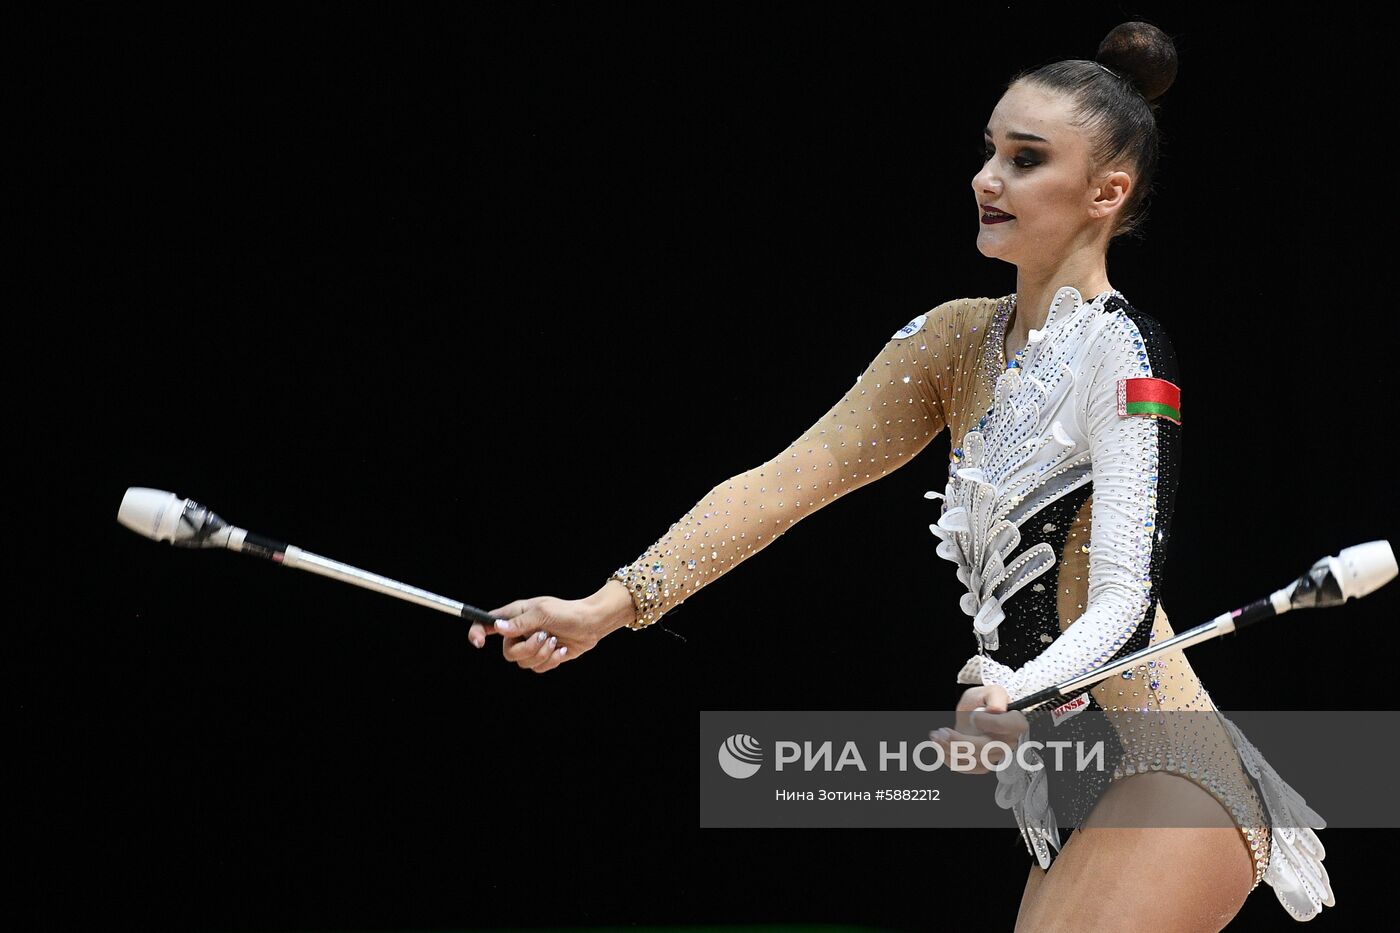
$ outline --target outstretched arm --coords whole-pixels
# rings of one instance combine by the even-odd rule
[[[962,310],[960,301],[949,301],[912,321],[893,335],[837,403],[781,452],[763,463],[718,483],[636,559],[613,574],[605,588],[610,591],[625,586],[633,604],[624,624],[636,630],[652,624],[684,600],[772,543],[798,521],[837,499],[905,465],[946,427],[941,386],[947,386]]]

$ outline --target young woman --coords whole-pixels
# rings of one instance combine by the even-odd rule
[[[1110,284],[1105,268],[1109,242],[1139,225],[1158,158],[1154,102],[1176,77],[1177,55],[1171,39],[1150,24],[1132,22],[1110,31],[1094,61],[1064,60],[1013,77],[985,128],[985,162],[972,181],[982,254],[1016,265],[1016,293],[1000,298],[961,298],[940,304],[896,332],[840,401],[775,458],[717,484],[650,547],[585,600],[529,597],[495,609],[506,658],[540,673],[578,657],[618,628],[643,628],[769,544],[810,513],[908,463],[946,428],[955,439],[941,503],[938,554],[956,564],[978,649],[957,675],[969,688],[958,705],[960,729],[932,733],[941,744],[1025,732],[1022,714],[980,717],[979,735],[969,734],[970,712],[1004,713],[1010,701],[1173,635],[1159,598],[1176,487],[1181,414],[1176,359],[1161,326]],[[1308,919],[1333,900],[1313,830],[1282,822],[1267,803],[1288,790],[1238,733],[1210,715],[1215,707],[1181,651],[1089,689],[1088,709],[1197,712],[1214,726],[1184,735],[1121,736],[1124,756],[1112,779],[1093,791],[1084,819],[1062,848],[1052,815],[1022,793],[1013,805],[1033,856],[1017,929],[1114,929],[1124,922],[1138,928],[1144,899],[1152,903],[1155,930],[1219,930],[1263,879],[1297,919]],[[1123,828],[1120,817],[1156,807],[1186,818],[1182,828]],[[474,624],[469,637],[480,648],[488,632]]]

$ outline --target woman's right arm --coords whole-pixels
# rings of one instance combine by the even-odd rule
[[[902,467],[946,427],[944,398],[952,385],[965,298],[946,302],[919,316],[891,336],[842,397],[806,430],[771,459],[717,483],[632,562],[619,568],[599,590],[576,605],[600,637],[622,627],[638,629],[651,625],[690,596],[768,546],[800,520],[841,497]],[[472,642],[479,643],[474,625]],[[547,623],[536,627],[555,631]]]
[[[718,483],[631,563],[618,569],[609,582],[625,585],[634,605],[626,627],[638,629],[652,624],[691,595],[767,547],[800,520],[845,495],[902,467],[942,432],[946,423],[940,387],[950,385],[951,350],[955,343],[958,302],[948,302],[913,320],[889,339],[841,398],[804,432],[768,461]],[[627,616],[615,586],[605,585],[605,604]]]

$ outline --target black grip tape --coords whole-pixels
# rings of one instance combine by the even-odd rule
[[[280,562],[288,546],[287,544],[249,531],[245,537],[241,549],[243,553],[250,555]]]
[[[480,623],[494,630],[494,623],[497,618],[478,608],[470,605],[464,605],[460,615],[467,620]]]
[[[1266,597],[1254,601],[1241,609],[1235,616],[1233,620],[1234,626],[1236,632],[1249,625],[1261,620],[1274,617],[1277,613],[1270,599]]]

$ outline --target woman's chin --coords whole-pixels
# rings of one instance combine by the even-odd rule
[[[975,242],[980,253],[989,258],[996,258],[1005,259],[1009,250],[1009,245],[1004,238],[984,232],[979,232]]]

